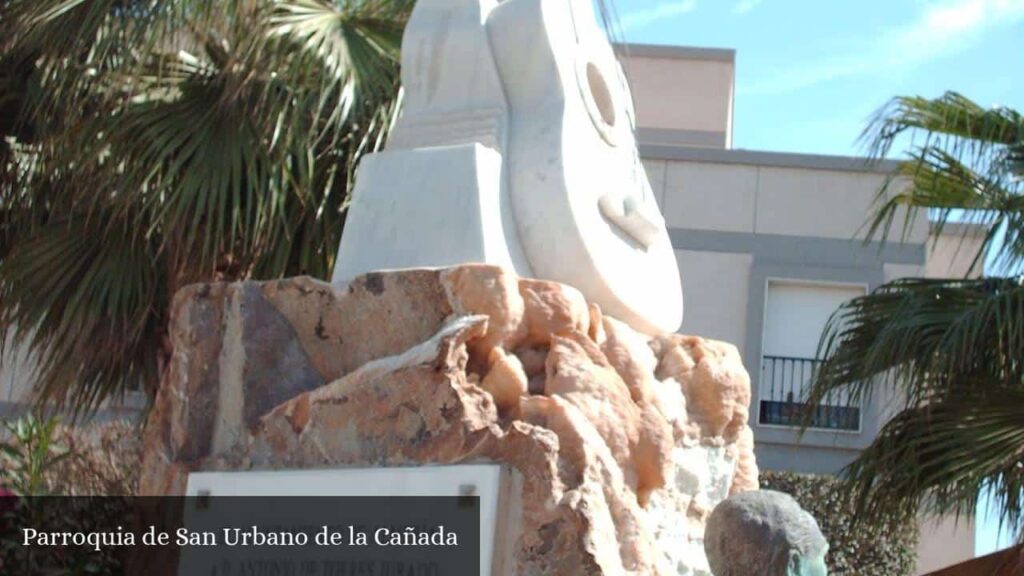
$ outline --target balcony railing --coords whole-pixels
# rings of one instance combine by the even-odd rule
[[[805,421],[806,411],[805,398],[820,363],[815,359],[773,356],[764,356],[761,367],[759,424],[766,425],[801,426]],[[860,430],[860,407],[843,392],[832,392],[814,409],[810,424],[811,428],[848,431]]]

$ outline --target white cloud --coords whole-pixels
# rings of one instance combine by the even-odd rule
[[[643,28],[660,20],[676,16],[693,11],[697,6],[697,0],[678,0],[671,2],[662,2],[652,7],[634,11],[628,11],[623,13],[620,18],[622,30],[634,30]]]
[[[734,14],[741,15],[748,13],[760,4],[763,0],[740,0],[734,7],[732,11]]]
[[[901,26],[889,28],[860,39],[855,51],[812,61],[797,62],[787,69],[770,73],[769,78],[749,86],[744,92],[752,94],[778,94],[791,92],[837,78],[865,75],[886,71],[911,69],[935,60],[960,53],[970,48],[990,30],[1012,25],[1024,19],[1024,0],[948,0],[938,4],[929,4],[913,21]]]

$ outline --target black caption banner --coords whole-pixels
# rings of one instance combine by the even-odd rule
[[[480,573],[480,502],[478,497],[198,497],[56,497],[0,498],[0,574],[53,574],[206,576],[462,576]]]

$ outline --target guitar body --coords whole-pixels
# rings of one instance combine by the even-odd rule
[[[598,25],[590,0],[505,0],[490,13],[487,23],[491,44],[511,113],[504,156],[510,199],[523,249],[536,276],[574,285],[606,312],[646,331],[676,331],[682,321],[683,303],[680,277],[674,251],[637,152],[632,101],[625,78],[606,35]]]

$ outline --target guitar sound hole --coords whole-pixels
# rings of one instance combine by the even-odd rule
[[[602,120],[608,127],[614,127],[616,123],[616,112],[613,99],[612,94],[603,74],[600,70],[592,61],[587,64],[587,77],[590,91]]]

